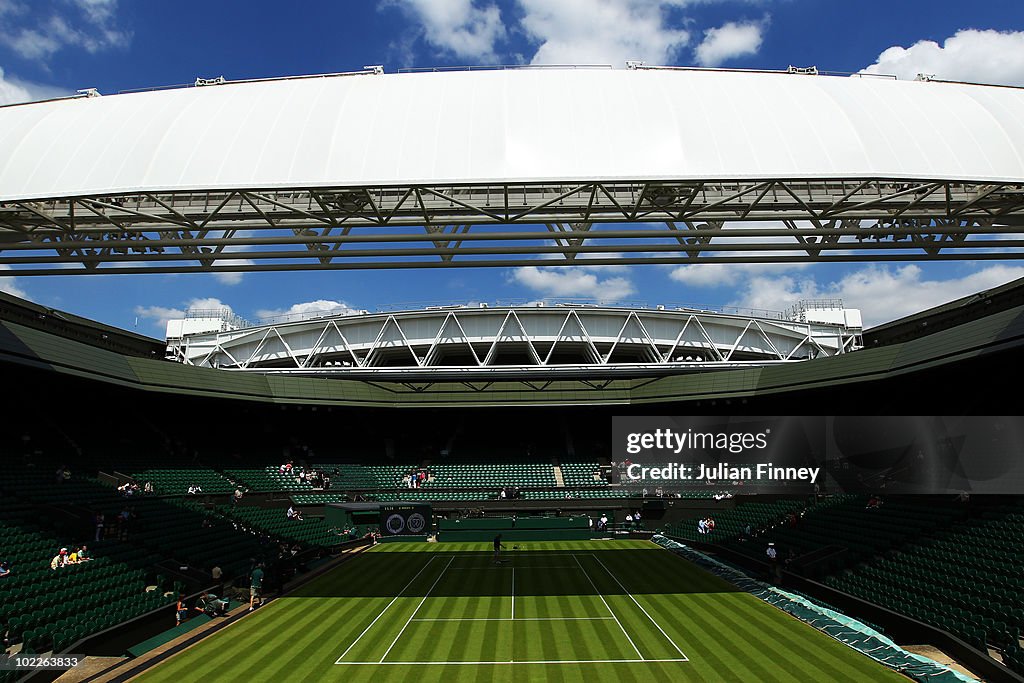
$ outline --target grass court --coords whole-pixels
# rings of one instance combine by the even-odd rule
[[[647,541],[573,541],[507,544],[503,564],[495,565],[488,544],[384,544],[356,557],[286,597],[278,599],[142,675],[140,680],[177,682],[201,675],[215,680],[447,681],[797,681],[906,680],[901,676],[784,613]]]

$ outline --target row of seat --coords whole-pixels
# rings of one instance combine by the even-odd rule
[[[217,508],[218,512],[251,527],[276,537],[313,546],[326,547],[336,545],[342,541],[335,533],[329,531],[326,523],[323,518],[309,518],[301,520],[289,519],[284,509],[271,509],[243,506]]]
[[[226,494],[234,490],[232,483],[222,475],[211,468],[177,468],[173,469],[151,468],[131,472],[133,479],[142,487],[147,481],[153,484],[154,493],[162,495],[185,495],[190,486],[200,486],[203,494],[209,495]]]

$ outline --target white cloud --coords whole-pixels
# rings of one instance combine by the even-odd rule
[[[11,276],[0,276],[0,291],[23,299],[29,299],[28,294],[19,285],[15,277]],[[11,271],[10,266],[6,264],[0,264],[0,271]]]
[[[91,19],[93,23],[100,24],[110,21],[112,19],[117,7],[118,0],[74,0],[74,4],[80,7]]]
[[[495,3],[479,5],[471,0],[447,0],[441,3],[436,0],[392,0],[383,6],[398,5],[422,26],[423,38],[440,52],[449,53],[457,57],[479,63],[493,63],[497,61],[495,45],[506,37],[500,10]]]
[[[786,271],[804,268],[809,264],[759,264],[729,263],[699,263],[691,265],[684,265],[674,268],[669,274],[670,280],[694,287],[709,288],[728,286],[733,286],[744,280],[755,276],[771,274],[777,275]]]
[[[168,307],[155,305],[147,306],[135,306],[134,313],[141,318],[153,320],[154,327],[165,328],[168,320],[183,318],[187,310],[215,310],[233,313],[232,307],[217,298],[210,297],[206,298],[194,298],[189,300],[183,308]]]
[[[930,40],[922,40],[909,47],[893,46],[883,51],[873,64],[863,69],[861,73],[886,74],[895,75],[902,79],[913,79],[919,74],[934,75],[937,79],[966,81],[1024,86],[1024,32],[1003,32],[992,30],[964,29],[945,39],[942,45]]]
[[[919,312],[925,309],[1024,277],[1024,266],[992,265],[958,278],[940,279],[926,279],[920,266],[911,264],[894,268],[874,265],[851,272],[832,282],[820,283],[812,277],[754,277],[747,281],[743,293],[730,305],[769,310],[782,310],[802,299],[827,298],[842,298],[846,307],[861,309],[866,326],[875,325]]]
[[[168,320],[184,318],[185,310],[181,309],[154,305],[150,306],[142,306],[140,305],[135,307],[134,312],[136,316],[146,319],[150,319],[154,321],[154,326],[161,328],[165,328]]]
[[[214,273],[215,279],[222,284],[229,286],[234,286],[241,283],[245,274],[244,272],[228,271],[230,272],[218,272]],[[250,259],[233,259],[227,260],[214,261],[214,266],[221,262],[224,265],[253,265],[254,261]],[[232,250],[232,247],[227,247],[224,251]]]
[[[91,53],[128,46],[133,34],[118,25],[116,14],[117,0],[76,0],[54,5],[54,9],[47,14],[36,10],[28,11],[26,5],[15,0],[1,0],[0,5],[0,16],[5,16],[5,24],[0,31],[0,44],[7,46],[23,58],[44,63],[57,52],[65,48],[79,48]]]
[[[313,317],[326,314],[339,315],[348,315],[359,312],[344,302],[329,300],[317,300],[294,304],[286,309],[262,309],[257,311],[256,315],[258,319],[275,318],[282,316],[294,316],[294,319],[301,319],[305,317]]]
[[[641,60],[656,65],[671,64],[679,50],[690,42],[690,33],[681,26],[683,19],[671,19],[669,10],[687,4],[678,0],[556,0],[518,0],[523,13],[521,25],[528,38],[539,45],[529,62],[533,64],[609,64],[621,68],[626,60]]]
[[[207,311],[214,310],[224,310],[229,313],[233,313],[231,306],[214,297],[209,297],[205,298],[194,298],[188,301],[188,310],[203,310]]]
[[[40,100],[69,95],[70,93],[59,88],[31,83],[7,75],[2,67],[0,67],[0,105],[12,104]]]
[[[509,276],[510,281],[524,286],[547,297],[584,297],[602,302],[619,302],[637,292],[629,277],[622,276],[599,278],[599,267],[578,267],[574,266],[554,267],[522,266],[512,271]]]
[[[738,57],[756,54],[761,46],[762,38],[763,22],[749,22],[745,23],[727,22],[721,26],[707,30],[702,41],[695,51],[695,56],[698,64],[708,67],[716,67],[727,61]]]

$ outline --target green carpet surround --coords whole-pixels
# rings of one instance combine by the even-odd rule
[[[140,681],[175,681],[189,679],[198,671],[223,671],[230,666],[233,680],[442,681],[679,681],[897,681],[905,679],[849,648],[690,563],[650,543],[635,541],[577,541],[523,544],[504,553],[503,564],[495,564],[488,544],[389,544],[376,547],[148,671]]]
[[[467,542],[490,541],[500,533],[505,542],[524,541],[580,540],[590,538],[592,534],[588,517],[579,516],[575,517],[531,517],[503,518],[491,517],[475,519],[443,520],[438,521],[438,542]]]

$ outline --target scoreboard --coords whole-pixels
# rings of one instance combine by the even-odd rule
[[[431,529],[432,507],[428,504],[390,504],[380,506],[380,528],[382,536],[420,536],[429,534]]]

